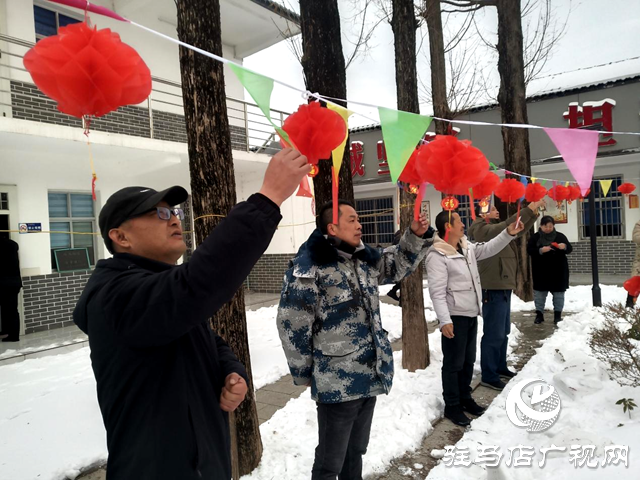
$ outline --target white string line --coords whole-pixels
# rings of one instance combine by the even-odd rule
[[[197,52],[203,55],[226,64],[232,64],[250,72],[270,79],[283,86],[302,93],[304,97],[312,97],[340,107],[346,108],[334,102],[336,101],[377,109],[381,108],[380,106],[366,103],[326,96],[296,87],[280,80],[261,74],[229,60],[169,36],[156,31],[150,28],[132,21],[130,21],[131,24],[179,45]],[[495,123],[465,120],[452,120],[433,116],[433,119],[450,123],[454,123],[481,126],[497,126],[514,128],[537,129],[543,129],[548,127],[529,124],[515,124]],[[626,132],[594,131],[603,134],[630,135],[636,135],[640,136],[640,132]],[[355,111],[354,113],[366,119],[375,123],[379,123],[379,120],[373,119],[365,115]]]

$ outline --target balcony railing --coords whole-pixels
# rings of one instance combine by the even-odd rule
[[[90,125],[93,130],[185,143],[187,139],[183,107],[181,84],[173,81],[152,76],[152,91],[144,105],[122,107],[102,117],[94,119]],[[0,34],[0,116],[82,128],[81,120],[58,111],[55,102],[44,95],[32,82],[30,75],[24,68],[22,59],[27,50],[35,45],[31,42]],[[227,111],[231,134],[232,149],[272,155],[280,149],[274,129],[257,105],[235,98],[227,97]],[[289,113],[271,109],[271,119],[278,125],[282,125]]]

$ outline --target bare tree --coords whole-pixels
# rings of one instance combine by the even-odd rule
[[[418,25],[413,0],[393,0],[392,4],[393,8],[391,24],[394,34],[395,64],[397,97],[398,109],[419,114],[419,101],[417,85],[416,46],[416,32]],[[426,368],[430,362],[427,325],[424,313],[424,305],[422,279],[423,273],[421,264],[416,271],[402,281],[401,285],[403,333],[402,338],[402,367],[412,371]],[[402,230],[409,228],[413,219],[413,208],[400,207],[400,221]],[[400,197],[402,206],[411,205],[416,199],[403,188]]]
[[[189,163],[193,210],[196,217],[201,217],[213,211],[227,214],[236,203],[235,176],[227,111],[223,64],[181,47],[179,51],[189,158]],[[247,370],[249,382],[246,398],[230,418],[232,469],[234,479],[251,472],[260,462],[262,449],[250,361],[243,289],[239,289],[231,301],[224,305],[211,320],[211,326],[230,346]],[[222,50],[219,0],[177,0],[177,32],[180,40],[221,56]],[[215,217],[208,217],[194,224],[196,243],[201,243],[222,219]]]

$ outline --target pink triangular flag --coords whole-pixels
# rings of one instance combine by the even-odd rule
[[[574,178],[580,187],[582,193],[584,196],[591,185],[598,148],[599,133],[591,130],[583,130],[564,128],[543,128],[556,147],[563,158]]]
[[[304,176],[301,181],[296,196],[312,198],[314,196],[313,195],[310,188],[309,181],[307,176]]]

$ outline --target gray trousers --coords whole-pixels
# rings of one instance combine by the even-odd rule
[[[542,291],[534,290],[534,301],[536,310],[542,312],[544,311],[547,296],[550,292],[546,291]],[[555,312],[562,312],[564,305],[565,292],[551,292],[553,297],[553,306]]]

